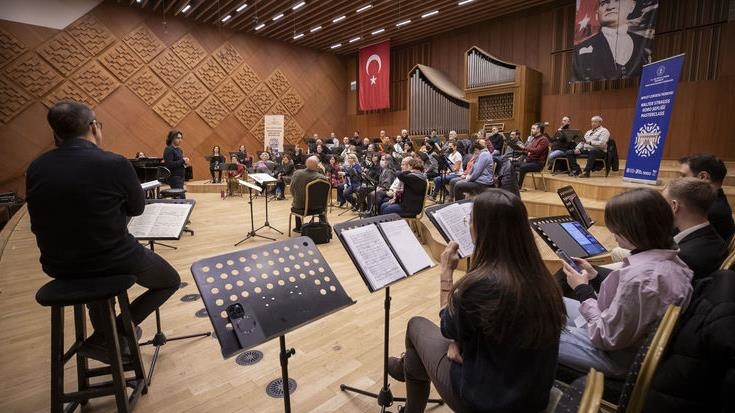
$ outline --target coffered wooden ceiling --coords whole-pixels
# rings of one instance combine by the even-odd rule
[[[474,23],[545,4],[552,3],[557,0],[303,0],[119,0],[118,2],[128,2],[129,6],[151,10],[168,15],[182,16],[200,23],[219,25],[227,28],[313,48],[331,51],[338,54],[354,53],[358,48],[390,38],[393,45],[400,45]]]

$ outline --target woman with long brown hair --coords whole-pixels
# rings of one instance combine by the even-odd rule
[[[458,264],[457,244],[451,241],[441,256],[441,284],[442,298],[448,293],[448,303],[440,312],[441,328],[421,316],[409,320],[406,336],[406,352],[402,357],[389,359],[389,372],[394,379],[406,382],[407,396],[404,413],[424,412],[432,382],[447,406],[456,411],[486,411],[539,412],[546,407],[556,368],[560,333],[565,324],[565,312],[560,289],[545,267],[528,223],[527,210],[518,196],[500,189],[490,189],[475,197],[471,214],[466,218],[475,246],[469,271],[456,283],[452,283],[452,275]]]

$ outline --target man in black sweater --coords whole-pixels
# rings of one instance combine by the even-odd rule
[[[696,282],[708,276],[719,268],[727,253],[727,246],[708,220],[707,213],[715,199],[715,192],[707,182],[694,178],[678,178],[673,180],[667,185],[662,194],[671,206],[674,216],[674,223],[679,232],[673,237],[680,249],[678,255],[694,272],[693,282]]]
[[[180,280],[177,271],[163,259],[140,244],[127,230],[127,217],[141,215],[145,208],[144,194],[133,167],[125,157],[101,149],[97,146],[102,136],[102,124],[97,120],[94,112],[85,105],[77,102],[67,101],[56,104],[48,111],[47,120],[52,129],[57,148],[41,155],[30,164],[27,171],[27,199],[32,231],[35,235],[41,254],[40,260],[43,270],[51,277],[62,279],[79,279],[130,273],[137,277],[137,283],[148,289],[130,304],[132,322],[137,325],[162,304],[177,290]],[[90,306],[90,317],[95,331],[86,344],[92,351],[88,356],[95,357],[106,341],[101,333],[101,312]]]
[[[735,233],[735,222],[732,216],[732,210],[723,191],[722,186],[724,179],[727,174],[727,169],[723,161],[712,155],[708,154],[701,154],[684,157],[680,159],[680,175],[683,177],[695,177],[709,182],[716,192],[716,198],[708,212],[708,220],[724,241],[728,242]]]

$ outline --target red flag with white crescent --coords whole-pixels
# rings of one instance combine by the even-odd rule
[[[390,41],[379,43],[363,48],[359,50],[359,78],[358,82],[359,86],[359,105],[361,110],[368,110],[389,108],[390,104],[389,94],[390,78]]]

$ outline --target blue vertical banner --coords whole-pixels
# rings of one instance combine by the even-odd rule
[[[643,66],[636,106],[636,110],[625,167],[624,180],[650,184],[656,184],[665,141],[668,133],[669,125],[677,88],[685,55],[681,54]]]

